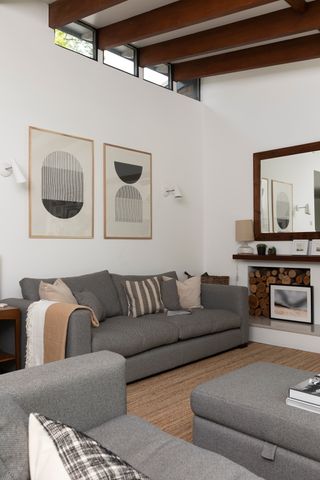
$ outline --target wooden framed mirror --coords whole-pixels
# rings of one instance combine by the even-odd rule
[[[254,153],[253,158],[254,190],[254,231],[256,240],[269,240],[316,239],[320,238],[320,142],[305,144],[261,152]]]

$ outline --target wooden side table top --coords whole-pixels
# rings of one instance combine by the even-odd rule
[[[6,307],[1,307],[0,310],[0,320],[5,320],[13,318],[16,318],[17,315],[20,316],[20,311],[19,309],[15,307],[8,306]]]

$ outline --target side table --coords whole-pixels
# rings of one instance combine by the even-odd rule
[[[20,369],[20,311],[18,308],[7,306],[9,307],[0,308],[0,329],[1,327],[1,322],[7,321],[11,321],[15,322],[14,328],[15,342],[15,349],[14,353],[8,353],[0,350],[0,363],[10,362],[14,360],[16,369]]]

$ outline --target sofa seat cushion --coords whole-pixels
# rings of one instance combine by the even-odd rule
[[[178,328],[173,324],[166,321],[166,315],[162,313],[147,315],[135,318],[124,316],[120,316],[108,319],[96,329],[92,329],[92,351],[107,350],[115,352],[127,357],[137,354],[156,347],[173,343],[178,342]]]
[[[103,306],[102,318],[115,316],[121,313],[120,305],[116,289],[108,271],[104,269],[104,271],[87,274],[79,276],[69,277],[61,277],[65,284],[74,292],[90,291],[96,296]],[[36,301],[40,299],[39,294],[39,287],[41,279],[29,278],[24,278],[19,282],[21,287],[23,298],[29,300]],[[47,279],[42,279],[44,282],[53,284],[56,279],[54,278]]]
[[[268,363],[258,362],[245,367],[200,385],[192,392],[191,399],[192,410],[198,416],[258,439],[278,446],[320,462],[320,415],[285,405],[289,387],[295,385],[311,376],[310,372]]]
[[[201,336],[215,333],[237,328],[240,328],[241,320],[239,316],[233,312],[224,310],[206,309],[194,309],[191,314],[179,315],[168,317],[168,322],[169,322],[177,327],[179,332],[179,340],[184,340]]]
[[[115,453],[135,468],[154,480],[222,480],[255,480],[259,478],[242,467],[221,456],[195,446],[182,440],[177,439],[139,418],[131,416],[120,416],[96,428],[90,430],[87,434],[98,441],[101,445]]]

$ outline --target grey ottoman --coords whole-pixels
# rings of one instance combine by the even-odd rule
[[[199,446],[223,455],[268,480],[320,480],[320,414],[311,413],[286,405],[285,401],[287,396],[288,388],[311,376],[310,372],[262,362],[253,364],[198,386],[191,394],[191,406],[194,413],[193,443]]]

